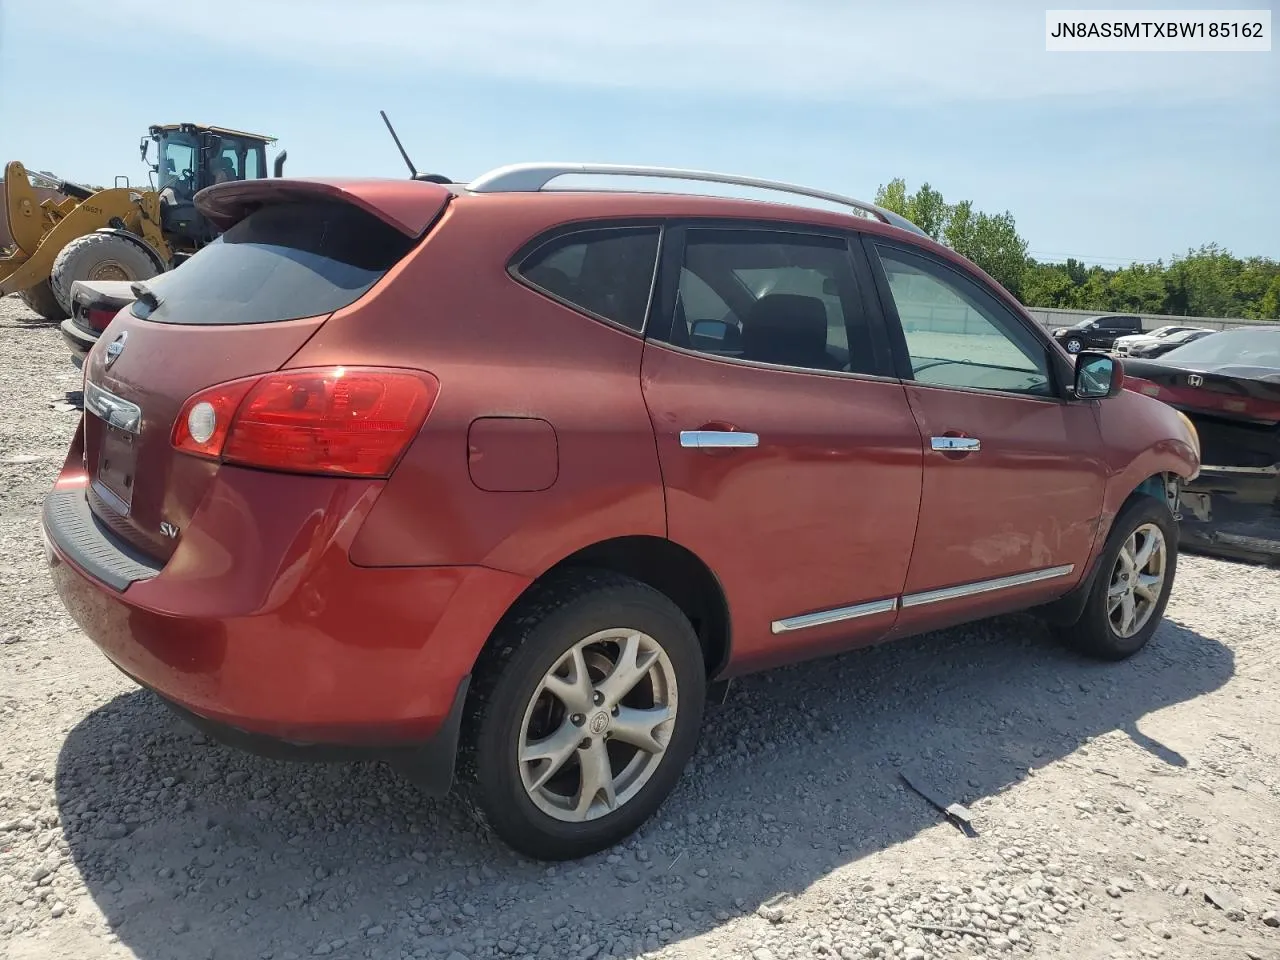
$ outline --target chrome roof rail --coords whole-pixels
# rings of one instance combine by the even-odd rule
[[[821,200],[848,207],[862,215],[870,215],[885,223],[925,237],[924,231],[905,217],[871,203],[838,194],[793,184],[756,178],[689,169],[611,164],[542,162],[511,165],[492,170],[468,184],[466,189],[475,193],[501,193],[538,192],[544,190],[551,181],[566,175],[589,175],[645,177],[708,182],[774,191]]]

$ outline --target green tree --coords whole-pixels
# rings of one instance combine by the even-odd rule
[[[994,216],[981,212],[973,214],[968,200],[954,206],[944,234],[946,243],[985,271],[1015,296],[1020,296],[1024,274],[1027,266],[1027,242],[1018,234],[1015,221],[1009,211]]]
[[[1267,289],[1261,297],[1252,319],[1261,319],[1280,320],[1280,269],[1272,279]]]
[[[1027,256],[1027,243],[1018,233],[1012,213],[990,214],[975,209],[968,199],[947,205],[941,193],[926,182],[912,194],[903,178],[895,178],[877,189],[876,203],[917,223],[926,234],[971,260],[1027,305],[1039,307],[1280,321],[1280,262],[1262,257],[1240,259],[1215,243],[1206,244],[1168,262],[1136,263],[1117,269],[1089,266],[1072,258],[1063,263],[1041,263]]]
[[[974,211],[971,201],[964,200],[949,206],[940,192],[925,182],[915,193],[909,193],[904,179],[896,178],[877,189],[876,204],[908,218],[932,238],[944,243],[972,261],[1017,296],[1022,285],[1024,271],[1027,264],[1027,243],[1017,232],[1013,215],[1007,211],[996,216]]]

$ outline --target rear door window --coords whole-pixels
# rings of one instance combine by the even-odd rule
[[[269,205],[250,214],[179,267],[140,284],[154,297],[138,299],[132,307],[134,315],[156,323],[227,325],[261,323],[325,315],[352,304],[372,288],[386,272],[412,249],[416,241],[355,206],[339,202],[312,201]]]
[[[654,278],[660,230],[656,227],[611,227],[576,231],[548,240],[523,259],[515,268],[515,274],[528,284],[572,307],[638,332],[643,329]]]
[[[877,374],[880,366],[845,240],[790,230],[698,228],[688,229],[670,339],[671,344],[730,359],[824,371]]]

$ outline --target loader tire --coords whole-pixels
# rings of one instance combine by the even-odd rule
[[[60,322],[68,318],[69,312],[62,308],[52,291],[50,282],[45,280],[26,290],[20,291],[18,295],[28,308],[45,320],[51,322]]]
[[[95,232],[76,238],[63,247],[53,264],[50,277],[52,292],[65,312],[71,308],[70,294],[72,283],[79,280],[132,281],[149,279],[160,272],[154,260],[139,244],[115,234]]]

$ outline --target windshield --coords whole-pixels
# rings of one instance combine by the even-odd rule
[[[158,169],[159,189],[173,188],[180,198],[190,198],[199,187],[196,176],[198,143],[194,137],[183,133],[168,133],[159,138],[157,163]]]
[[[1189,362],[1204,363],[1232,363],[1242,365],[1280,368],[1280,329],[1243,328],[1214,333],[1173,349],[1164,355],[1163,361],[1175,363]]]

